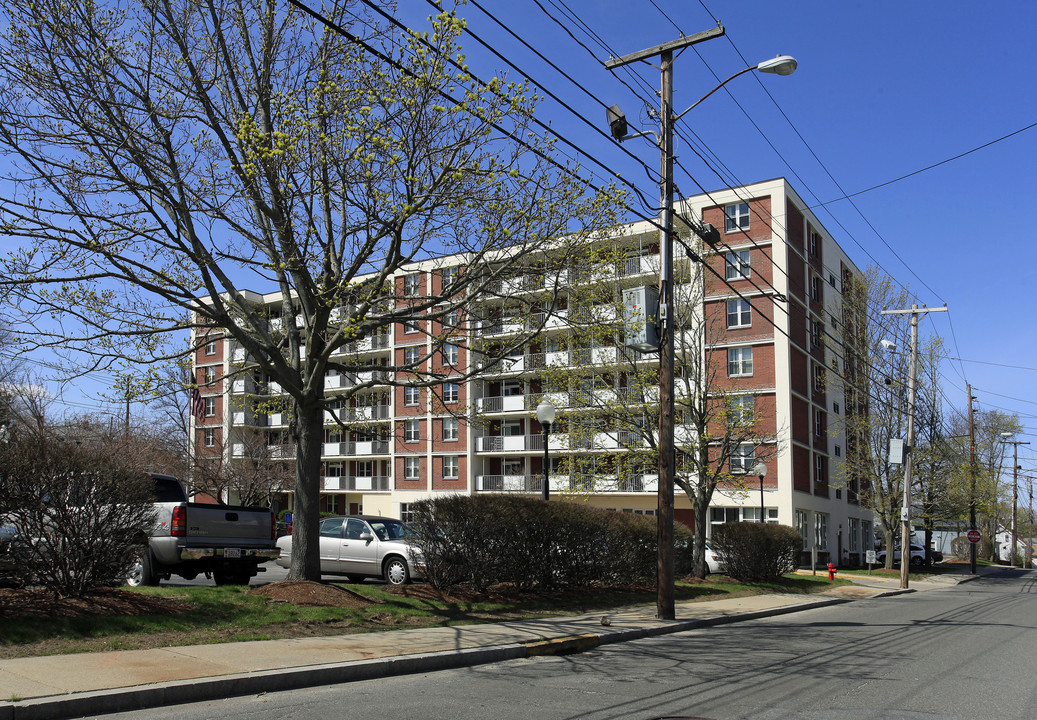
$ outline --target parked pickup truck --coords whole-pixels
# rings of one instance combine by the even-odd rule
[[[218,584],[245,584],[260,571],[258,564],[278,557],[280,551],[276,544],[276,517],[269,508],[232,506],[188,502],[187,494],[179,480],[172,476],[148,473],[155,483],[156,495],[156,524],[148,539],[148,548],[129,571],[126,580],[130,586],[154,585],[175,575],[191,580],[203,573]]]

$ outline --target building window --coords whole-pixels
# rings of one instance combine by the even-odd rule
[[[759,522],[759,507],[753,506],[751,507],[716,507],[710,508],[710,526],[716,526],[731,522]],[[778,519],[778,513],[777,508],[765,508],[766,522],[777,523]]]
[[[455,366],[458,364],[459,356],[459,350],[457,345],[449,343],[443,345],[442,350],[443,361],[444,365]]]
[[[404,423],[404,442],[418,442],[420,438],[419,420],[406,420]]]
[[[415,365],[420,361],[421,355],[421,347],[409,347],[404,349],[404,364],[408,366]]]
[[[728,348],[728,377],[752,376],[753,372],[753,351],[752,347]]]
[[[215,380],[215,367],[205,367],[202,371],[202,381],[204,385],[210,386],[214,384]]]
[[[824,437],[826,433],[827,425],[825,414],[823,410],[815,409],[814,412],[814,417],[815,435],[820,438]]]
[[[807,512],[800,510],[795,510],[795,526],[801,535],[803,544],[802,546],[804,550],[809,549],[808,543],[809,539],[809,522]]]
[[[819,233],[811,229],[809,234],[808,251],[810,256],[814,257],[818,257],[819,253],[819,248],[821,244],[821,237]]]
[[[816,363],[813,367],[813,382],[814,392],[821,393],[825,391],[826,381],[826,375],[824,366]]]
[[[827,550],[828,524],[828,515],[824,513],[815,513],[815,547],[819,550]]]
[[[827,458],[821,455],[814,455],[814,479],[815,485],[823,486],[827,484]]]
[[[752,308],[748,301],[741,299],[727,300],[727,325],[728,329],[750,327],[752,319]]]
[[[749,229],[749,207],[747,203],[736,203],[725,207],[725,232],[744,231]]]
[[[815,348],[821,345],[824,333],[824,325],[821,321],[812,319],[811,322],[811,346]]]
[[[834,453],[836,457],[841,457],[841,447],[840,445],[836,445],[834,449]]]
[[[732,280],[749,278],[751,274],[750,263],[750,250],[736,251],[726,253],[725,257],[726,263],[726,280]]]
[[[203,439],[204,447],[215,447],[215,428],[205,428],[203,435]]]
[[[459,461],[458,456],[443,456],[443,479],[457,479],[459,475]]]
[[[823,302],[823,281],[821,277],[814,275],[810,275],[810,289],[811,299],[816,302]]]
[[[838,402],[834,402],[833,405],[833,413],[838,415],[839,413],[840,415],[840,405]]]
[[[459,422],[457,418],[443,418],[443,441],[457,441],[459,438]]]
[[[356,477],[374,477],[374,465],[373,461],[356,461]]]
[[[444,289],[450,286],[456,279],[458,273],[458,269],[455,265],[454,267],[446,267],[441,270],[442,285]]]
[[[414,504],[410,503],[400,503],[400,520],[404,523],[409,523],[413,522],[417,519],[414,509]]]
[[[415,386],[406,386],[404,389],[404,406],[417,406],[419,401],[419,388]]]
[[[837,286],[836,282],[836,278],[834,274],[833,273],[829,273],[829,283],[833,288]]]
[[[214,417],[216,413],[216,398],[212,396],[203,398],[204,408],[204,417]]]
[[[849,551],[854,552],[859,552],[860,527],[860,520],[856,518],[849,518],[848,521]]]
[[[404,460],[404,478],[407,480],[418,480],[420,477],[420,457],[406,457]]]
[[[418,295],[420,291],[420,274],[412,274],[404,277],[403,286],[405,296],[409,297],[413,297]]]
[[[204,347],[204,354],[207,356],[211,356],[216,354],[216,340],[207,340]]]
[[[443,384],[442,389],[442,399],[444,403],[457,403],[459,396],[459,387],[457,383],[449,382]]]
[[[734,474],[748,474],[755,464],[755,447],[753,444],[743,443],[733,450],[730,459],[730,471]]]
[[[748,426],[753,425],[755,417],[755,397],[751,395],[741,395],[729,398],[729,416],[728,414],[729,427]]]
[[[443,314],[441,322],[444,327],[455,328],[459,327],[460,324],[459,319],[459,311],[455,309],[446,312]]]

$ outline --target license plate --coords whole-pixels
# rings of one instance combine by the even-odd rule
[[[229,558],[241,558],[241,550],[237,548],[227,548],[224,552],[224,557]]]

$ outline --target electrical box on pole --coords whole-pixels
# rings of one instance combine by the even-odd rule
[[[891,438],[889,441],[889,448],[888,463],[900,465],[904,463],[904,440],[902,439]]]
[[[654,352],[659,350],[660,343],[659,326],[659,294],[654,288],[643,286],[623,290],[624,333],[626,346],[641,352]]]

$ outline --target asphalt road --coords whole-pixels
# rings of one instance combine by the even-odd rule
[[[616,718],[636,720],[665,717],[799,719],[1034,718],[1037,714],[1033,677],[1033,650],[1037,645],[1037,573],[1008,569],[1000,575],[946,589],[861,601],[800,613],[601,647],[577,656],[539,658],[447,671],[113,715],[106,717],[192,720],[206,718],[377,718],[381,720],[434,720],[438,718],[492,718],[496,720],[598,720]]]

